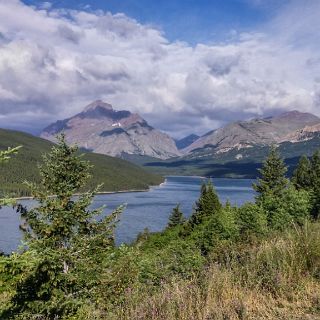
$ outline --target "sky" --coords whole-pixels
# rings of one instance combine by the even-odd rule
[[[47,124],[79,113],[86,105],[95,100],[100,99],[112,104],[115,109],[124,109],[139,113],[153,126],[164,131],[177,138],[193,133],[202,134],[232,121],[268,116],[291,110],[314,113],[320,117],[320,0],[314,0],[98,0],[58,0],[47,2],[35,0],[0,0],[0,127],[26,131],[37,135]]]

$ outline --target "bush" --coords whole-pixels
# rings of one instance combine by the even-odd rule
[[[310,213],[312,206],[310,193],[304,190],[297,190],[292,186],[288,186],[282,193],[281,199],[276,200],[271,196],[266,196],[263,201],[262,206],[266,210],[268,218],[269,224],[272,228],[282,230],[293,224],[302,225],[306,220],[310,218]]]
[[[265,211],[262,206],[256,204],[248,203],[239,208],[237,217],[237,221],[239,228],[239,232],[241,236],[246,238],[251,235],[257,235],[257,236],[266,234],[267,230],[268,230],[267,215]]]

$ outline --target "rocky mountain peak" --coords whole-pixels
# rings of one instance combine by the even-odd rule
[[[297,110],[292,110],[294,111],[289,111],[281,114],[278,116],[272,117],[271,119],[283,121],[292,121],[311,122],[316,122],[320,121],[320,119],[316,116],[312,114],[304,112],[301,112]]]
[[[95,119],[103,121],[104,120],[114,122],[124,121],[128,124],[144,120],[137,114],[134,114],[129,111],[125,110],[120,110],[118,111],[114,109],[111,104],[106,103],[101,100],[96,100],[84,108],[82,112],[74,116],[79,119],[85,119],[90,120]]]
[[[41,137],[54,141],[57,134],[63,131],[65,134],[69,143],[75,143],[84,148],[95,152],[115,156],[121,156],[125,154],[147,155],[152,157],[164,159],[180,155],[180,154],[172,138],[166,134],[151,127],[139,114],[124,110],[115,110],[111,105],[100,100],[97,100],[85,107],[83,111],[68,119],[58,121],[50,125],[42,131]]]
[[[92,110],[100,109],[113,110],[113,109],[112,105],[104,102],[105,101],[100,100],[96,100],[88,105],[84,108],[83,112],[94,111]]]

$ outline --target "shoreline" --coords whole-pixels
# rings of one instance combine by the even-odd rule
[[[127,190],[109,191],[101,191],[96,193],[96,195],[105,195],[112,194],[125,193],[129,193],[142,192],[149,192],[152,188],[156,187],[160,187],[167,183],[167,179],[165,179],[164,182],[163,182],[158,185],[151,185],[146,189],[131,189]],[[16,200],[32,200],[35,198],[33,197],[30,196],[26,197],[21,197],[11,198],[9,199]],[[82,194],[76,194],[73,196],[78,196]]]

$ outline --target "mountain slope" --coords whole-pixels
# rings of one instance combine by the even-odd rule
[[[26,180],[36,182],[40,180],[37,166],[41,161],[41,155],[50,151],[53,143],[43,139],[22,132],[0,129],[0,150],[20,145],[23,147],[17,155],[12,158],[8,163],[0,166],[0,189],[1,193],[7,193],[19,196],[24,196],[28,195],[28,191],[22,182]],[[146,189],[151,185],[159,184],[163,181],[162,177],[147,172],[138,166],[124,160],[99,154],[86,153],[84,158],[90,161],[93,166],[92,171],[93,176],[87,185],[91,188],[99,184],[104,183],[102,191],[115,191],[135,189]]]
[[[313,126],[320,123],[320,119],[312,114],[295,111],[291,111],[278,116],[261,119],[256,119],[248,121],[240,121],[229,124],[224,127],[218,129],[210,132],[201,137],[182,151],[186,154],[193,152],[203,148],[209,148],[211,153],[223,153],[235,149],[241,150],[239,149],[249,148],[255,145],[268,145],[281,142],[290,141],[290,135],[294,134],[299,130],[301,130],[307,126]]]
[[[260,168],[269,151],[269,146],[256,145],[250,148],[246,148],[241,150],[233,149],[227,152],[215,154],[209,152],[208,148],[199,149],[198,151],[177,159],[162,161],[147,161],[143,164],[149,171],[165,175],[195,175],[219,177],[248,178],[255,178],[259,175],[257,169]],[[310,157],[315,151],[320,149],[320,132],[317,132],[311,139],[295,142],[283,142],[278,145],[279,152],[289,167],[289,176],[293,169],[296,165],[300,157],[304,154]]]
[[[114,110],[112,106],[99,100],[97,100],[89,105],[80,113],[68,119],[62,120],[50,125],[41,132],[41,137],[53,141],[59,132],[64,131],[69,142],[76,143],[80,146],[94,152],[114,156],[120,157],[123,153],[132,154],[144,155],[162,159],[178,156],[180,154],[172,138],[166,134],[153,128],[142,118],[138,115],[125,110],[119,111]]]
[[[191,134],[181,139],[177,140],[175,140],[176,145],[179,151],[186,148],[193,143],[198,139],[201,138],[197,135],[195,134]]]

